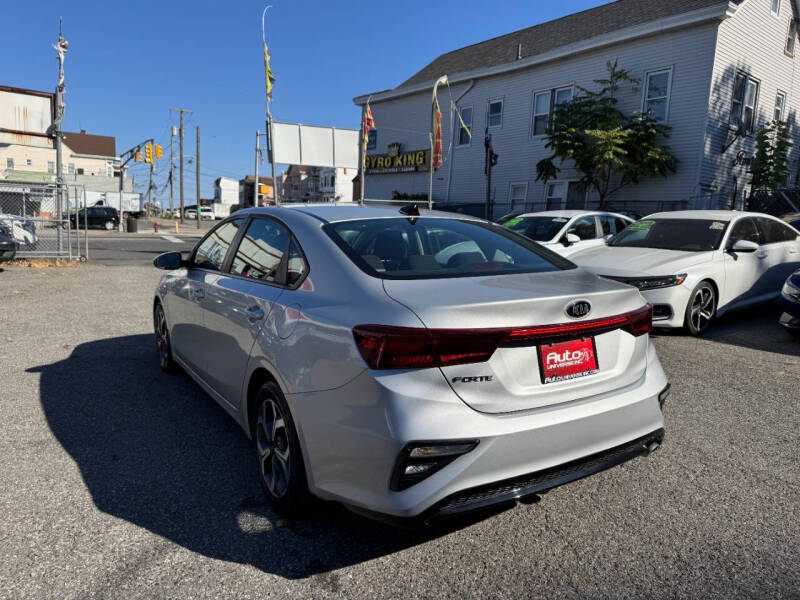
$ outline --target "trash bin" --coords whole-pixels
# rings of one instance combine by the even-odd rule
[[[138,231],[138,220],[132,217],[128,217],[127,222],[127,231],[131,233],[137,233]]]

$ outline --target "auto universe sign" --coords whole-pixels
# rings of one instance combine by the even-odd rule
[[[405,152],[400,152],[399,145],[390,145],[388,154],[378,155],[367,155],[365,158],[365,170],[366,174],[382,174],[424,171],[428,170],[429,160],[429,150],[417,150]]]

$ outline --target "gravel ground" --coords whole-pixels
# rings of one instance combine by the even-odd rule
[[[666,411],[667,439],[658,453],[550,492],[539,502],[441,530],[401,532],[354,516],[335,506],[321,505],[310,519],[288,524],[278,520],[262,499],[248,442],[236,426],[187,376],[164,376],[158,369],[151,328],[151,295],[159,274],[150,266],[87,266],[43,269],[9,268],[0,273],[0,411],[0,598],[200,598],[591,597],[798,597],[800,586],[800,479],[798,475],[800,343],[776,326],[777,310],[770,306],[721,320],[705,340],[662,334],[654,340],[674,387]]]

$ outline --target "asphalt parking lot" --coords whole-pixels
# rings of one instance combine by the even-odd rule
[[[0,596],[5,598],[524,597],[562,598],[655,597],[797,597],[800,589],[800,472],[796,450],[800,447],[800,340],[779,329],[777,308],[769,306],[724,318],[702,339],[660,334],[653,339],[674,386],[666,408],[666,444],[655,454],[550,492],[539,502],[439,530],[396,531],[355,516],[335,506],[319,505],[307,519],[289,523],[279,520],[262,499],[248,442],[233,421],[184,375],[166,376],[158,368],[150,314],[152,293],[160,273],[140,260],[45,269],[8,267],[0,273],[0,494]]]

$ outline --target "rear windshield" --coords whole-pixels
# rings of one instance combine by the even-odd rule
[[[323,228],[357,266],[372,276],[388,279],[424,279],[554,271],[575,268],[574,264],[554,253],[497,225],[472,221],[440,218],[404,218],[400,217],[349,221],[327,224]]]
[[[639,247],[685,251],[706,251],[718,249],[727,226],[728,222],[715,220],[667,218],[668,219],[644,219],[637,221],[609,240],[608,246],[631,247]]]
[[[510,229],[527,237],[536,241],[544,242],[552,240],[567,223],[570,219],[563,217],[540,217],[518,217],[508,220],[504,225]]]

